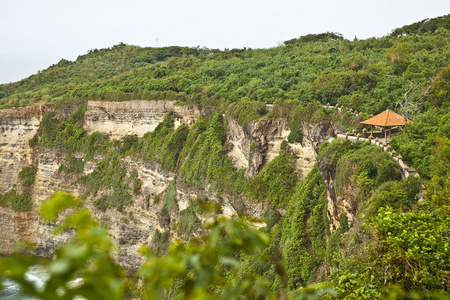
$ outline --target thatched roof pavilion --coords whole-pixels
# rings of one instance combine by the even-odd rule
[[[361,122],[362,124],[373,125],[371,126],[389,127],[389,129],[393,126],[404,126],[402,125],[413,123],[413,122],[409,120],[405,117],[403,117],[397,114],[389,109],[387,109],[387,110],[367,120]],[[386,129],[385,131],[385,140],[386,138]]]

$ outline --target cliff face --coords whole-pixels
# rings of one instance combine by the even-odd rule
[[[30,147],[29,140],[37,133],[42,115],[49,109],[44,106],[39,106],[35,107],[25,107],[0,111],[0,145],[1,149],[0,154],[0,193],[4,194],[8,191],[14,188],[21,194],[25,192],[25,188],[22,185],[18,176],[19,172],[25,167],[33,165],[36,158],[36,151]],[[0,253],[10,253],[15,242],[19,239],[31,240],[33,233],[32,223],[37,217],[35,212],[22,212],[16,213],[12,210],[8,208],[0,208]]]
[[[318,167],[327,189],[327,216],[330,221],[330,231],[332,232],[340,226],[339,218],[342,214],[346,216],[350,224],[351,224],[356,213],[359,205],[351,188],[343,187],[341,196],[336,194],[336,164],[331,162],[330,158],[323,158],[318,161]]]
[[[0,167],[2,171],[0,174],[0,194],[12,188],[13,185],[19,185],[19,180],[17,175],[22,168],[33,163],[34,154],[33,150],[29,145],[29,140],[37,133],[42,116],[48,108],[39,106],[37,107],[25,107],[13,109],[0,110],[0,145],[1,149],[0,158]]]
[[[174,101],[148,101],[134,100],[136,101],[118,102],[112,102],[90,101],[84,119],[84,129],[90,134],[96,131],[107,135],[112,139],[119,139],[126,135],[135,134],[141,138],[146,132],[153,131],[168,113],[172,111],[175,127],[182,125],[192,126],[200,115],[204,115],[214,110],[198,106],[176,106]]]
[[[234,164],[237,169],[244,168],[246,177],[254,177],[263,169],[265,165],[282,152],[281,147],[282,140],[287,141],[291,130],[287,119],[274,119],[264,120],[257,122],[252,122],[247,126],[242,126],[238,125],[237,121],[228,117],[227,143],[228,154],[232,159]],[[317,153],[319,144],[324,141],[334,139],[336,127],[335,129],[331,123],[312,123],[302,122],[302,129],[303,138],[302,143],[294,143],[289,145],[290,149],[297,157],[294,161],[295,167],[300,173],[302,179],[306,177],[313,167],[316,162]]]
[[[66,173],[59,171],[60,165],[68,163],[65,153],[55,148],[38,147],[29,142],[38,132],[40,122],[45,113],[54,109],[47,106],[35,106],[0,111],[0,169],[0,193],[4,194],[12,189],[16,190],[18,194],[28,194],[31,198],[31,212],[15,212],[9,208],[0,208],[0,253],[11,253],[13,245],[20,240],[32,242],[36,245],[35,254],[51,257],[55,248],[68,239],[68,235],[54,236],[53,231],[56,225],[43,222],[38,215],[38,206],[59,189],[78,195],[83,195],[83,186],[76,181],[78,177],[89,174],[103,158],[99,157],[86,163],[81,174]],[[208,197],[222,205],[222,214],[229,216],[236,213],[227,195],[219,195],[207,189],[199,190],[185,186],[175,173],[163,170],[155,163],[151,163],[126,157],[121,159],[121,163],[127,171],[136,170],[142,183],[141,192],[132,196],[132,204],[120,212],[115,208],[102,211],[95,208],[93,196],[89,195],[84,198],[84,205],[90,208],[96,218],[109,229],[118,246],[117,258],[124,266],[133,269],[140,265],[141,259],[136,250],[143,244],[151,244],[156,230],[163,232],[169,231],[172,239],[177,238],[177,234],[170,229],[177,214],[161,215],[162,204],[152,200],[156,197],[164,197],[171,182],[176,181],[176,198],[179,211],[186,209],[191,202],[200,197]],[[118,139],[131,134],[142,136],[149,131],[153,131],[166,115],[171,111],[175,126],[183,125],[192,126],[199,116],[211,113],[213,109],[207,109],[197,106],[176,106],[173,101],[133,101],[116,103],[92,101],[88,103],[87,112],[79,123],[88,133],[99,132],[107,135],[112,139]],[[233,118],[227,117],[228,123],[226,138],[226,147],[235,167],[239,169],[243,168],[247,177],[254,177],[274,158],[281,153],[280,145],[290,133],[289,123],[284,119],[272,119],[252,123],[247,126],[240,126]],[[303,143],[290,144],[291,151],[297,155],[296,168],[301,170],[301,176],[305,177],[315,164],[317,147],[320,142],[333,138],[335,128],[330,124],[313,124],[303,123]],[[35,181],[29,186],[23,185],[23,180],[18,178],[19,172],[25,167],[36,167]],[[244,199],[245,212],[258,217],[264,213],[265,203],[253,203]],[[74,110],[57,111],[57,117],[64,118]],[[84,158],[84,153],[76,153],[75,158]],[[108,194],[112,191],[102,190],[98,193]]]

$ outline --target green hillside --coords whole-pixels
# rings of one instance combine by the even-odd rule
[[[266,113],[260,104],[273,103],[289,107],[288,112],[272,115],[294,118],[292,107],[318,103],[325,104],[337,104],[363,112],[366,116],[379,113],[390,107],[417,122],[400,138],[393,141],[393,146],[424,176],[430,178],[429,162],[434,135],[449,136],[447,123],[450,95],[450,14],[439,18],[425,20],[393,30],[392,34],[384,37],[350,41],[342,38],[340,34],[332,33],[309,35],[287,41],[281,46],[268,49],[249,49],[215,50],[183,47],[143,48],[121,44],[108,49],[95,49],[71,62],[64,59],[49,68],[16,83],[0,85],[0,108],[7,108],[42,103],[60,103],[91,100],[122,101],[135,99],[178,100],[180,104],[198,104],[217,107],[231,114],[243,124],[259,118]]]
[[[381,38],[349,41],[334,33],[310,35],[287,41],[283,46],[267,49],[233,49],[224,51],[183,47],[143,48],[121,44],[108,49],[94,50],[72,62],[63,59],[59,63],[16,83],[0,85],[1,107],[21,106],[36,103],[55,103],[77,99],[119,101],[134,99],[176,99],[183,103],[194,103],[226,107],[230,103],[253,101],[272,103],[283,103],[293,101],[318,101],[333,104],[337,103],[370,113],[379,113],[388,106],[394,107],[413,81],[415,87],[415,97],[424,97],[435,105],[443,102],[449,96],[437,87],[441,71],[448,66],[450,56],[448,46],[449,40],[450,15],[424,22],[420,22],[394,30],[395,34]]]

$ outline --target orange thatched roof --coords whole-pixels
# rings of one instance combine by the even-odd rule
[[[413,123],[404,117],[403,117],[388,109],[387,110],[369,119],[362,122],[360,123],[365,124],[379,126],[387,127],[388,126],[395,126],[404,125],[407,123]]]

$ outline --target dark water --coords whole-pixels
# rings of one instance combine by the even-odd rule
[[[36,300],[40,298],[32,297],[24,295],[19,285],[14,281],[10,279],[6,278],[2,280],[3,287],[0,291],[0,300]],[[49,278],[49,275],[46,270],[42,267],[37,265],[29,268],[26,274],[26,280],[33,284],[37,290],[43,290]],[[78,278],[66,284],[68,288],[73,288],[82,284],[82,278]],[[65,290],[61,289],[60,294],[57,289],[57,294],[63,295]],[[73,299],[81,300],[86,298],[78,296]]]
[[[6,279],[8,278],[2,280],[3,287],[0,291],[0,300],[36,300],[40,298],[31,297],[24,295],[20,287],[17,283],[10,279]],[[26,272],[26,280],[33,284],[37,290],[43,290],[48,279],[49,279],[49,275],[43,267],[39,266],[33,266]],[[74,287],[82,284],[82,279],[78,278],[66,284],[69,288]],[[85,299],[82,297],[77,297],[73,299]],[[61,295],[65,293],[61,290]]]
[[[2,282],[3,287],[0,293],[0,300],[30,300],[39,299],[29,296],[25,296],[22,292],[20,287],[17,283],[10,279],[3,279]],[[45,286],[45,284],[49,277],[45,270],[41,267],[37,266],[33,266],[26,272],[26,279],[31,283],[38,289],[43,289]]]

